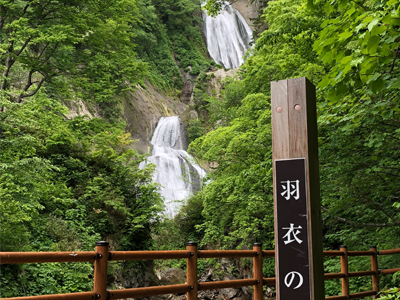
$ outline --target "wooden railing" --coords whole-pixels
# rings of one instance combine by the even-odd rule
[[[262,270],[263,258],[275,258],[275,250],[262,250],[261,243],[255,243],[252,250],[197,250],[197,243],[189,242],[186,250],[168,251],[109,251],[107,242],[97,242],[94,252],[0,252],[0,264],[38,263],[55,262],[95,262],[94,277],[94,290],[90,292],[9,298],[2,299],[35,300],[57,300],[61,299],[70,300],[81,299],[79,300],[137,298],[168,294],[187,293],[187,300],[196,300],[198,291],[249,286],[254,286],[254,300],[263,300],[263,285],[275,286],[275,278],[263,278]],[[341,246],[339,251],[324,251],[324,256],[339,256],[341,261],[341,273],[328,273],[324,275],[325,280],[342,279],[342,294],[338,296],[326,297],[330,300],[355,299],[378,295],[379,290],[379,275],[393,274],[400,271],[400,268],[378,270],[378,255],[399,254],[400,248],[396,249],[377,251],[376,247],[371,247],[369,251],[348,251],[346,246]],[[159,259],[187,259],[187,284],[160,286],[114,290],[107,290],[107,275],[108,261],[135,260],[156,260]],[[253,278],[249,279],[229,280],[230,281],[197,282],[197,260],[205,258],[243,258],[245,257],[253,258]],[[349,277],[371,276],[373,290],[364,292],[349,294]],[[348,260],[349,256],[371,256],[371,271],[348,272]]]

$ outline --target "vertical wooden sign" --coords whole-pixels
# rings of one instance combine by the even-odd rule
[[[272,139],[274,176],[275,236],[276,264],[276,284],[278,300],[325,300],[324,287],[323,256],[319,180],[318,144],[315,86],[304,77],[293,79],[271,82]]]

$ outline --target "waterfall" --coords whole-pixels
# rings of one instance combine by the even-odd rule
[[[148,160],[156,165],[156,169],[152,179],[161,185],[160,192],[164,198],[165,210],[165,215],[170,218],[174,217],[177,213],[182,201],[186,199],[195,192],[199,191],[201,186],[201,181],[205,174],[204,170],[194,162],[194,158],[186,152],[187,146],[186,137],[183,123],[177,115],[170,117],[162,117],[159,121],[152,138],[151,143],[153,147],[151,155]]]
[[[250,47],[249,45],[252,38],[252,31],[241,14],[227,2],[225,2],[220,13],[215,17],[208,16],[206,12],[203,12],[203,19],[204,21],[203,30],[206,37],[207,48],[210,55],[213,60],[226,68],[236,69],[244,62],[243,57]]]

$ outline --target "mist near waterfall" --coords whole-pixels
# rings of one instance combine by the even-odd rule
[[[252,38],[252,31],[251,29],[240,12],[233,7],[227,2],[225,2],[220,13],[215,17],[208,16],[206,12],[203,12],[203,18],[204,22],[203,27],[203,31],[206,37],[207,48],[210,55],[213,60],[226,68],[237,69],[244,61],[243,56],[250,47],[250,43]]]

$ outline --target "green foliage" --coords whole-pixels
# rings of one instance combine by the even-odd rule
[[[207,11],[208,15],[212,16],[213,17],[217,16],[221,10],[223,5],[226,1],[218,0],[208,0],[203,3],[202,8],[203,10]],[[267,1],[263,0],[265,1],[257,1],[257,3],[263,7],[265,7],[266,3],[268,3],[268,0]],[[238,1],[239,0],[230,0],[232,1],[227,1],[232,4]],[[254,4],[256,1],[257,0],[250,0],[249,2],[250,4]]]
[[[66,108],[57,102],[50,99],[41,90],[28,101],[22,104],[11,102],[2,96],[0,105],[5,108],[1,115],[0,166],[1,173],[0,188],[0,203],[1,241],[2,251],[92,251],[96,241],[103,239],[112,240],[115,249],[128,250],[147,248],[151,247],[150,222],[156,223],[161,209],[161,200],[156,186],[150,182],[153,167],[149,166],[139,170],[139,164],[145,158],[127,147],[133,142],[128,134],[124,132],[125,124],[111,125],[102,119],[77,117],[70,120],[65,118]],[[91,281],[88,277],[93,272],[91,264],[78,264],[73,267],[62,264],[48,264],[50,265],[5,266],[1,268],[2,292],[4,296],[11,296],[56,293],[90,290]]]
[[[200,119],[190,119],[189,122],[186,127],[187,129],[189,141],[191,142],[200,137],[205,133],[205,128],[204,128]]]
[[[183,79],[179,69],[180,68],[193,75],[197,75],[202,71],[207,71],[212,63],[208,59],[208,54],[203,41],[200,24],[202,24],[200,5],[200,1],[194,0],[163,1],[159,0],[140,0],[140,12],[143,17],[142,22],[137,28],[138,34],[135,40],[138,45],[138,51],[139,55],[142,59],[150,64],[149,81],[165,90],[181,89],[183,85]]]
[[[71,264],[55,263],[48,263],[44,264],[9,265],[2,267],[1,278],[2,289],[1,294],[2,297],[9,297],[27,295],[36,295],[57,294],[84,291],[91,291],[93,288],[93,280],[88,276],[93,274],[93,266],[89,263],[75,263]]]
[[[155,249],[167,250],[176,249],[185,249],[187,241],[200,241],[201,237],[196,230],[196,225],[202,223],[204,219],[202,215],[203,207],[202,197],[195,195],[182,205],[179,213],[172,219],[166,219],[159,223],[153,230],[153,237],[155,241]]]
[[[210,177],[215,181],[210,186],[226,176],[220,161],[222,156],[225,160],[232,144],[223,143],[220,139],[235,139],[237,135],[229,135],[234,122],[242,118],[237,114],[244,106],[237,102],[246,95],[259,92],[270,94],[269,82],[286,78],[305,76],[317,83],[321,81],[318,106],[319,122],[322,200],[324,206],[325,238],[328,247],[336,247],[341,243],[346,243],[352,247],[366,246],[363,241],[377,244],[385,248],[395,247],[389,236],[398,236],[398,192],[396,180],[399,157],[397,144],[399,139],[398,94],[389,87],[392,79],[386,79],[387,86],[380,95],[376,95],[369,83],[358,80],[359,73],[355,67],[349,69],[350,61],[339,64],[339,58],[333,61],[325,61],[328,57],[349,51],[354,55],[374,57],[374,53],[365,52],[360,44],[360,51],[351,52],[349,47],[356,45],[348,39],[358,41],[374,30],[374,35],[380,26],[386,26],[387,32],[376,33],[386,37],[382,42],[377,49],[390,47],[392,55],[396,55],[397,37],[389,38],[396,29],[395,21],[387,25],[383,20],[385,12],[395,18],[398,3],[392,2],[383,3],[369,2],[362,9],[355,3],[348,1],[316,6],[312,11],[308,10],[305,2],[281,0],[271,2],[265,12],[264,17],[270,26],[257,40],[252,54],[242,67],[240,75],[244,84],[233,82],[227,85],[221,102],[214,98],[208,98],[211,120],[218,126],[224,126],[195,141],[192,147],[200,158],[219,165]],[[330,78],[336,77],[342,70],[350,70],[341,80],[347,84],[347,94],[339,99],[332,97],[332,89],[337,89],[339,85],[324,87],[323,82]],[[392,57],[391,62],[381,60],[381,66],[393,67],[390,77],[397,78],[397,61]],[[369,18],[369,23],[364,22],[365,14],[382,15],[377,22]],[[242,161],[252,158],[252,151],[246,149]],[[349,28],[354,34],[343,39],[340,33],[347,32]],[[214,199],[218,199],[224,189],[215,193]],[[229,96],[229,89],[234,90],[237,97]],[[357,80],[361,85],[358,89],[351,80]],[[221,147],[214,147],[210,142],[215,140]],[[396,46],[383,46],[384,40]],[[245,132],[249,134],[256,129],[249,127]],[[256,160],[248,166],[256,165],[260,162]],[[317,52],[311,51],[313,44]],[[211,155],[213,149],[218,151]],[[236,164],[229,163],[230,168]],[[320,28],[321,23],[326,29]],[[199,149],[209,149],[203,152]]]
[[[379,299],[386,300],[396,300],[400,299],[400,289],[398,288],[393,288],[384,292],[380,293],[380,295]]]
[[[197,194],[189,199],[186,203],[183,204],[178,214],[172,219],[165,219],[154,227],[153,228],[152,235],[154,242],[154,250],[184,250],[188,241],[200,241],[202,237],[196,230],[196,225],[200,224],[204,221],[204,217],[202,216],[203,206],[202,198]],[[164,260],[156,261],[156,265],[157,269],[174,268],[179,268],[186,269],[186,260],[180,259],[174,260]],[[200,275],[205,270],[209,263],[203,260],[198,260],[198,274]]]
[[[203,243],[210,243],[222,248],[240,247],[245,244],[250,244],[257,240],[263,241],[266,247],[271,247],[272,237],[268,232],[272,233],[273,223],[272,214],[268,213],[272,208],[272,183],[270,179],[271,166],[270,151],[267,146],[271,143],[270,115],[268,98],[261,94],[246,96],[237,113],[238,117],[227,127],[221,127],[194,141],[188,149],[201,159],[214,163],[217,167],[209,176],[210,181],[197,197],[201,197],[204,204],[203,215],[205,219],[203,223],[198,226],[198,230],[204,233]]]
[[[87,101],[95,102],[101,109],[101,115],[115,122],[120,118],[119,97],[114,96],[143,82],[145,78],[162,89],[174,92],[182,88],[183,79],[179,68],[196,75],[209,69],[211,63],[203,41],[200,26],[202,22],[199,0],[160,1],[156,0],[120,0],[107,3],[100,1],[68,1],[64,0],[50,1],[36,0],[27,2],[20,1],[1,1],[0,44],[0,90],[7,92],[7,96],[19,103],[35,94],[44,85],[53,98],[68,99],[75,97]]]
[[[104,115],[109,118],[118,118],[118,111],[109,106],[115,105],[115,94],[129,87],[129,83],[134,84],[141,82],[146,74],[146,64],[138,60],[133,42],[135,34],[131,27],[139,22],[140,17],[137,5],[133,0],[122,0],[114,1],[110,4],[102,1],[68,1],[64,0],[50,1],[37,0],[31,1],[1,1],[0,44],[0,70],[2,74],[0,81],[0,90],[7,91],[8,95],[18,103],[35,94],[40,88],[45,83],[55,90],[57,95],[62,98],[71,96],[71,87],[75,90],[77,96],[85,100],[96,101],[103,109]]]
[[[327,100],[321,102],[319,119],[322,172],[322,197],[327,225],[335,232],[337,238],[345,239],[350,244],[358,245],[366,239],[385,248],[396,247],[389,237],[399,235],[399,211],[396,205],[399,196],[396,181],[400,156],[398,151],[399,129],[399,92],[393,83],[397,81],[399,73],[397,54],[400,43],[398,32],[397,18],[399,3],[391,1],[383,2],[369,1],[363,4],[346,1],[340,1],[331,5],[326,4],[327,19],[321,24],[323,28],[314,46],[328,71],[320,82],[319,86]],[[342,222],[339,228],[337,223],[338,219]],[[342,219],[334,218],[339,215]]]
[[[283,79],[305,76],[313,82],[318,81],[324,70],[315,52],[310,50],[315,40],[318,36],[320,25],[323,19],[323,14],[320,10],[316,10],[311,13],[308,11],[304,3],[300,0],[293,1],[285,0],[271,1],[265,11],[264,17],[269,26],[268,30],[265,30],[256,41],[253,53],[247,60],[242,68],[243,72],[242,74],[245,84],[247,93],[253,93],[262,92],[268,94],[270,89],[270,82]]]
[[[273,248],[273,222],[271,137],[269,96],[269,81],[288,77],[305,75],[317,78],[323,69],[318,62],[316,55],[309,50],[316,37],[312,32],[319,28],[321,13],[310,14],[300,1],[291,1],[281,0],[271,2],[265,13],[265,19],[269,22],[269,27],[256,42],[253,53],[242,67],[240,75],[241,79],[231,79],[226,82],[219,98],[213,97],[199,97],[199,101],[206,99],[211,123],[217,129],[194,141],[190,146],[190,150],[199,158],[210,163],[215,169],[208,175],[210,181],[200,194],[204,202],[203,214],[205,221],[196,227],[204,235],[203,243],[209,243],[217,247],[240,247],[245,244],[249,245],[256,241],[262,241],[265,248]],[[268,272],[273,272],[273,266],[269,266]],[[256,92],[263,92],[266,94],[253,94]],[[199,83],[203,76],[199,75]]]
[[[195,140],[190,146],[191,152],[214,168],[208,176],[209,183],[199,195],[204,201],[203,215],[204,221],[196,227],[203,236],[202,243],[221,248],[231,248],[259,240],[264,242],[264,248],[272,248],[273,213],[271,183],[272,172],[270,130],[268,117],[269,109],[270,81],[306,76],[318,86],[318,116],[324,249],[337,249],[340,244],[345,244],[351,249],[368,249],[370,244],[376,244],[379,249],[395,248],[399,233],[399,194],[397,181],[400,161],[398,142],[400,138],[399,93],[396,83],[399,77],[398,49],[400,42],[398,18],[399,10],[399,1],[318,1],[311,11],[305,1],[278,0],[270,2],[263,16],[269,27],[257,39],[251,55],[240,69],[239,80],[228,83],[219,98],[204,94],[204,88],[198,95],[197,103],[208,102],[208,117],[215,130]],[[370,283],[366,278],[351,280],[351,292],[370,290]],[[399,257],[380,257],[380,268],[395,268],[400,264]],[[353,270],[368,270],[370,262],[362,258],[351,258],[350,265]],[[326,295],[337,295],[340,291],[340,281],[327,281],[326,286]],[[338,272],[340,268],[339,260],[331,258],[325,261],[325,272]],[[380,282],[385,286],[396,284],[385,276]],[[263,270],[269,274],[273,272],[272,266]],[[219,1],[208,1],[208,3],[217,5]]]
[[[245,89],[244,82],[235,78],[228,77],[224,80],[223,85],[219,97],[213,96],[205,98],[208,103],[207,107],[209,118],[210,123],[214,125],[214,127],[220,126],[224,126],[229,125],[229,122],[235,118],[238,107],[241,103],[241,101],[246,95]]]
[[[195,75],[208,70],[211,64],[202,38],[200,1],[194,0],[162,1],[157,0],[77,1],[56,0],[0,1],[0,139],[0,199],[1,245],[3,251],[68,251],[93,250],[94,243],[101,239],[111,240],[113,249],[128,250],[152,248],[151,227],[157,224],[162,203],[155,184],[151,183],[152,165],[139,170],[139,165],[145,158],[129,148],[133,141],[125,131],[125,124],[117,122],[121,119],[120,100],[123,92],[143,83],[145,78],[159,87],[176,95],[184,83],[179,67]],[[7,297],[22,295],[46,294],[90,290],[92,269],[91,264],[79,264],[70,269],[62,264],[6,266],[1,269],[2,294]],[[60,102],[76,99],[93,103],[110,123],[102,119],[81,117],[69,119],[67,110]],[[141,269],[139,265],[121,264],[114,266],[114,272],[125,273],[124,267]],[[198,125],[194,124],[194,136],[202,135]]]
[[[215,17],[221,11],[224,1],[216,0],[208,0],[203,6],[202,8],[207,11],[207,12],[210,16]]]
[[[202,113],[206,110],[207,102],[207,101],[209,97],[208,84],[210,79],[212,78],[213,74],[208,74],[204,72],[201,72],[198,77],[196,81],[196,83],[194,87],[193,92],[194,107],[196,111]]]
[[[397,58],[400,47],[400,34],[399,30],[400,20],[400,7],[398,1],[368,1],[363,4],[349,1],[339,1],[333,5],[326,5],[327,12],[331,18],[325,20],[322,25],[323,29],[314,47],[326,65],[330,66],[330,70],[320,83],[321,89],[326,87],[328,97],[334,100],[338,100],[346,94],[354,93],[355,97],[381,95],[388,99],[393,98],[400,88],[399,71]]]

